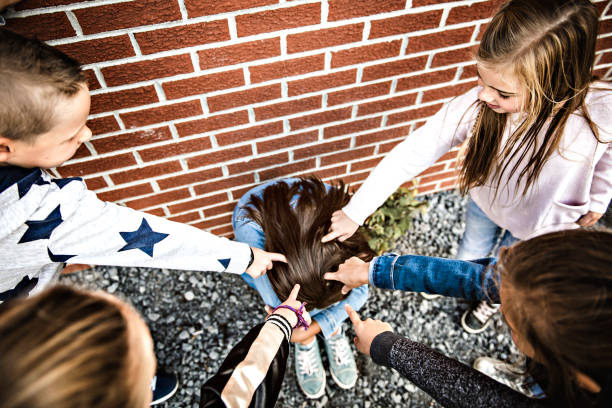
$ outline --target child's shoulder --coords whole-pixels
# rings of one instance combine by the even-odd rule
[[[612,82],[596,81],[591,86],[585,100],[589,115],[598,127],[605,129],[612,129]]]

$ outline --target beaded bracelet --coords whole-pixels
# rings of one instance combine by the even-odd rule
[[[309,328],[309,325],[302,315],[306,302],[303,302],[297,311],[296,309],[288,305],[280,305],[273,310],[272,313],[273,313],[277,310],[283,308],[288,309],[292,311],[297,315],[298,321],[296,324],[293,328],[294,329],[301,326],[306,330]]]

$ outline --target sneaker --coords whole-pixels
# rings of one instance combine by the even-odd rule
[[[419,294],[423,299],[430,300],[436,299],[442,297],[441,295],[436,294],[432,294],[425,292],[419,292]]]
[[[483,332],[487,328],[491,321],[492,316],[498,311],[500,306],[498,304],[492,305],[485,301],[481,301],[475,309],[465,311],[461,318],[461,325],[466,332],[474,334]]]
[[[151,387],[153,394],[151,406],[159,404],[166,401],[175,394],[178,388],[178,381],[177,377],[173,374],[169,374],[157,372],[151,383]]]
[[[521,372],[521,367],[509,364],[503,361],[487,357],[479,357],[474,362],[473,367],[484,374],[497,381],[530,398],[545,398],[544,392],[531,376]]]
[[[295,362],[297,381],[300,388],[307,398],[312,399],[319,398],[325,393],[326,377],[321,358],[319,347],[315,338],[312,344],[307,345],[303,345],[299,343],[295,343]]]
[[[342,389],[350,389],[355,385],[358,375],[354,356],[348,340],[344,333],[340,333],[329,338],[324,341],[330,367],[330,374],[335,383]]]

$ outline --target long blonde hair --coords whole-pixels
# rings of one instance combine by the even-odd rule
[[[587,0],[512,0],[502,6],[485,31],[476,56],[476,61],[488,67],[508,67],[528,91],[522,107],[527,116],[510,137],[502,150],[501,143],[508,115],[496,113],[484,103],[479,102],[480,111],[467,147],[460,176],[460,187],[464,193],[470,188],[484,185],[489,179],[497,194],[503,176],[515,174],[526,159],[526,165],[520,172],[514,193],[518,193],[522,184],[522,195],[534,184],[547,160],[559,146],[569,116],[573,113],[580,113],[600,143],[598,129],[589,117],[585,99],[593,79],[592,74],[598,25],[598,10]],[[543,142],[537,137],[545,127]]]
[[[0,305],[0,370],[2,377],[0,384],[0,407],[5,408],[59,408],[104,407],[123,408],[144,407],[149,396],[140,387],[136,387],[129,374],[128,341],[128,328],[124,317],[116,304],[86,292],[59,285],[31,298],[14,300]]]

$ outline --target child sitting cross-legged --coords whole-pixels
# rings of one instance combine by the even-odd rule
[[[321,239],[328,229],[332,213],[346,204],[350,198],[342,183],[338,186],[327,185],[315,178],[302,179],[292,178],[269,182],[251,189],[240,199],[233,213],[234,238],[253,247],[284,253],[288,263],[277,263],[267,274],[255,279],[246,274],[241,275],[247,283],[258,291],[267,306],[277,307],[297,282],[301,287],[298,300],[307,303],[307,308],[313,320],[309,330],[295,330],[291,338],[295,346],[295,366],[299,386],[308,398],[318,398],[324,394],[326,378],[316,337],[321,332],[323,336],[332,378],[340,388],[347,389],[353,387],[357,379],[357,369],[348,341],[341,328],[343,322],[348,316],[343,305],[348,304],[355,309],[361,308],[367,299],[367,285],[353,289],[348,295],[342,292],[342,283],[323,280],[323,273],[337,269],[338,265],[354,255],[366,261],[374,256],[362,234],[356,234],[347,240],[322,243]]]

